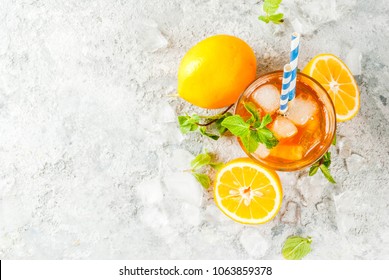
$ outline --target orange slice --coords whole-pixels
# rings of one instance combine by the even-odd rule
[[[214,189],[214,196],[216,204],[221,210],[226,215],[237,222],[247,224],[261,224],[267,222],[276,216],[280,208],[282,200],[282,190],[279,178],[275,171],[267,169],[248,158],[242,158],[231,161],[222,168],[218,173],[216,177]]]
[[[360,93],[356,82],[352,74],[346,65],[337,57],[331,54],[319,54],[312,59],[306,66],[302,72],[312,77],[320,83],[328,92],[334,104],[336,113],[337,121],[342,122],[353,118],[358,112],[360,105]]]

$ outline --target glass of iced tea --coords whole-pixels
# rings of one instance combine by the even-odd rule
[[[247,119],[251,116],[244,107],[244,102],[250,102],[255,105],[261,117],[269,113],[272,118],[272,122],[267,126],[279,141],[278,145],[271,149],[267,149],[264,144],[260,144],[256,151],[252,153],[248,152],[239,140],[240,145],[249,157],[262,164],[270,168],[281,171],[295,171],[310,166],[323,156],[330,146],[334,137],[336,130],[336,118],[334,106],[326,90],[316,81],[312,78],[302,73],[298,73],[296,81],[296,91],[295,98],[288,103],[288,109],[284,115],[279,112],[280,106],[280,97],[283,71],[276,71],[262,76],[252,83],[238,99],[235,109],[235,113]]]

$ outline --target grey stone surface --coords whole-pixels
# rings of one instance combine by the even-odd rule
[[[268,25],[256,20],[261,10],[258,1],[200,1],[113,1],[109,0],[93,1],[80,0],[58,1],[16,1],[0,0],[0,259],[244,259],[249,258],[282,259],[280,252],[283,241],[292,233],[313,237],[312,250],[306,259],[389,259],[389,144],[389,109],[387,101],[389,97],[388,4],[384,1],[326,1],[284,0],[282,7],[287,21],[280,26]],[[233,138],[226,138],[216,142],[193,135],[180,135],[175,119],[177,114],[200,111],[183,101],[170,96],[176,92],[176,75],[179,62],[186,51],[198,41],[214,34],[232,34],[244,39],[255,51],[258,62],[258,75],[280,68],[288,60],[289,34],[295,30],[303,33],[300,55],[301,68],[317,53],[333,53],[347,61],[356,73],[361,92],[361,106],[359,114],[352,120],[338,125],[339,147],[333,149],[334,162],[331,170],[338,183],[332,186],[321,177],[308,178],[303,174],[281,174],[284,188],[284,202],[293,201],[299,212],[299,219],[283,222],[280,216],[267,224],[253,227],[237,224],[225,217],[214,205],[211,192],[203,191],[190,175],[183,172],[191,159],[205,148],[218,154],[220,160],[227,160],[244,155]],[[284,203],[281,212],[289,211]]]

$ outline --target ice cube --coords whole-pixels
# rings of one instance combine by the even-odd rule
[[[292,187],[296,185],[297,181],[297,176],[298,176],[297,172],[277,172],[280,178],[282,185],[282,186],[287,187]]]
[[[184,149],[174,149],[171,154],[171,155],[166,162],[169,168],[173,171],[183,171],[191,168],[189,163],[193,160],[194,156],[188,151]]]
[[[270,151],[270,155],[281,159],[293,161],[301,160],[303,156],[304,150],[302,146],[300,145],[277,145],[277,146],[271,149]]]
[[[296,98],[288,103],[288,110],[286,116],[289,120],[291,120],[294,124],[299,126],[303,126],[307,123],[309,119],[311,119],[318,109],[317,105],[315,104],[313,100],[300,97],[296,97]]]
[[[154,178],[152,179],[146,180],[140,183],[137,187],[137,192],[138,196],[143,203],[146,204],[151,204],[160,202],[163,198],[162,185],[159,179],[158,178]]]
[[[158,27],[157,23],[151,20],[143,20],[137,24],[136,37],[139,44],[145,52],[154,52],[167,47],[168,43],[167,39],[162,34]]]
[[[318,118],[311,118],[307,123],[304,128],[304,132],[301,136],[298,143],[302,146],[305,152],[305,155],[309,153],[311,151],[319,144],[320,144],[322,136],[322,132],[320,129],[320,123]]]
[[[190,204],[195,206],[199,206],[202,204],[203,196],[203,192],[201,186],[192,175],[186,172],[176,172],[170,173],[165,175],[164,182],[169,191],[170,194],[175,197]]]
[[[261,158],[265,158],[270,154],[270,150],[266,148],[267,147],[263,144],[259,144],[258,148],[257,149],[254,153],[254,155],[256,155],[260,157]]]
[[[158,122],[163,123],[172,123],[176,122],[177,119],[176,114],[174,110],[169,104],[169,103],[162,101],[159,105],[158,111],[156,117]]]
[[[260,258],[264,256],[269,248],[269,243],[258,231],[258,229],[254,228],[246,228],[242,233],[239,240],[241,244],[248,254],[252,257],[256,258]]]
[[[345,159],[350,157],[352,153],[351,145],[351,141],[347,138],[345,137],[343,137],[338,140],[339,154],[340,157]]]
[[[285,223],[286,224],[297,224],[301,217],[301,212],[300,205],[293,201],[288,201],[285,209],[281,214],[281,222]]]
[[[288,138],[294,136],[298,131],[296,127],[291,121],[286,118],[282,116],[278,116],[272,124],[270,128],[272,130],[278,140],[279,139]]]
[[[187,224],[195,226],[198,226],[201,222],[200,208],[187,203],[184,203],[182,206],[180,215],[183,219],[183,221],[186,225]]]
[[[278,110],[280,106],[280,95],[279,91],[275,86],[271,85],[264,85],[259,88],[253,93],[252,98],[254,102],[262,108],[265,112],[265,113],[272,114]]]

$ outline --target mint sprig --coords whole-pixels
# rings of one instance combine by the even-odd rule
[[[226,110],[221,113],[211,116],[201,116],[194,114],[190,116],[188,115],[178,116],[178,121],[180,129],[183,134],[186,134],[190,132],[198,131],[204,136],[208,137],[214,140],[218,140],[220,136],[222,136],[227,130],[226,128],[221,126],[221,122],[227,117],[232,116],[232,114],[228,111],[232,106],[233,104],[226,109]]]
[[[312,165],[309,171],[309,176],[312,176],[316,174],[319,169],[327,180],[332,184],[336,184],[336,182],[332,176],[330,172],[329,168],[331,164],[331,152],[326,152],[323,157],[318,160],[317,162]],[[332,142],[332,145],[336,145],[336,135],[335,135]]]
[[[310,251],[311,253],[311,245],[312,241],[311,237],[303,238],[305,237],[296,236],[292,236],[288,238],[287,239],[284,244],[282,250],[282,255],[283,255],[285,259],[292,260],[300,260],[306,256]]]
[[[239,138],[247,151],[251,153],[255,151],[258,147],[260,143],[264,144],[269,150],[278,144],[278,141],[272,132],[266,127],[272,120],[271,116],[268,114],[261,119],[259,114],[254,104],[250,102],[244,104],[245,109],[250,113],[251,117],[245,121],[241,116],[237,115],[227,117],[222,121],[221,125],[225,127],[233,134]]]
[[[283,0],[264,0],[263,9],[265,15],[259,15],[258,19],[266,23],[267,23],[271,22],[275,24],[279,24],[283,22],[283,13],[277,13],[278,8],[282,1]]]
[[[218,170],[225,164],[223,163],[213,161],[213,155],[207,152],[206,152],[196,156],[191,162],[191,169],[189,170],[191,173],[202,186],[207,190],[210,186],[211,182],[210,177],[206,174],[205,174],[203,169],[208,166],[217,170]]]

